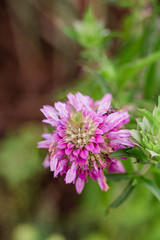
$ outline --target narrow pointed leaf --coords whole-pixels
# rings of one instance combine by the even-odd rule
[[[149,189],[156,198],[160,201],[160,188],[153,182],[151,182],[153,181],[144,177],[141,177],[141,180],[144,185]]]
[[[126,173],[114,173],[112,174],[106,174],[107,180],[108,181],[112,181],[116,182],[119,181],[117,182],[121,181],[130,180],[134,177],[130,174]]]
[[[145,109],[139,109],[139,110],[143,115],[143,117],[144,115],[153,126],[154,122],[154,121],[152,113],[148,111]]]
[[[109,154],[110,159],[111,158],[124,157],[128,157],[131,155],[127,152],[129,149],[133,149],[131,148],[122,148],[124,149],[120,149],[113,152]]]
[[[128,185],[126,187],[114,202],[111,203],[107,208],[107,209],[106,213],[108,214],[110,209],[112,208],[116,208],[118,207],[127,199],[134,189],[137,183],[137,181],[133,180],[134,181],[130,181]]]
[[[159,59],[160,59],[160,51],[158,51],[153,53],[148,56],[138,60],[132,63],[126,64],[119,68],[119,77],[120,75],[119,83],[117,84],[123,88],[127,80],[134,76],[137,72],[146,66],[147,66],[153,63]]]

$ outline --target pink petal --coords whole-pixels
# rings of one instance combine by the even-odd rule
[[[125,145],[123,146],[133,147],[134,145],[130,140],[123,138],[119,138],[115,139],[111,141],[110,140],[110,145],[111,147],[115,147],[119,145]]]
[[[92,152],[94,148],[94,144],[93,143],[90,143],[84,147],[87,149],[87,150]]]
[[[85,181],[79,177],[78,177],[76,181],[75,188],[76,186],[76,190],[78,194],[82,194],[81,193],[84,187],[85,183]]]
[[[40,109],[42,113],[46,116],[47,119],[58,121],[59,120],[57,114],[57,113],[54,107],[48,105],[44,105],[43,108]]]
[[[68,157],[71,153],[73,149],[74,148],[67,148],[66,147],[65,152]]]
[[[96,134],[95,139],[97,143],[103,143],[104,141],[104,139],[101,135],[97,135]]]
[[[49,155],[47,155],[44,160],[42,164],[44,168],[48,168],[50,165]]]
[[[56,104],[55,102],[55,107],[57,111],[58,111],[61,118],[67,118],[68,116],[68,112],[66,108],[66,104],[61,102],[57,102]]]
[[[95,137],[92,136],[89,140],[89,142],[95,142],[95,140],[96,142]]]
[[[75,161],[76,158],[75,157],[73,154],[73,151],[70,156],[70,161],[72,161],[70,162]]]
[[[83,159],[87,159],[88,155],[88,150],[86,149],[84,149],[80,151],[80,155]]]
[[[107,137],[112,139],[121,138],[127,138],[131,136],[131,134],[129,130],[125,129],[121,129],[121,130],[109,132],[107,135]]]
[[[118,127],[122,125],[127,121],[125,120],[129,121],[129,116],[128,112],[114,112],[116,113],[111,113],[106,119],[105,124],[106,124],[105,128],[107,128],[104,130],[108,131],[115,128],[116,127]]]
[[[73,162],[71,168],[67,171],[66,175],[65,180],[67,184],[73,182],[75,180],[76,176],[76,170],[77,166],[75,162]]]
[[[56,176],[62,171],[64,167],[67,163],[68,160],[66,159],[62,159],[64,160],[59,161],[58,165],[55,171],[54,172],[54,177],[58,177]]]
[[[99,106],[97,112],[100,116],[101,115],[105,114],[108,110],[109,109],[112,97],[112,95],[110,94],[106,94],[101,100],[96,102],[97,105]]]
[[[74,107],[76,108],[76,98],[74,94],[70,93],[67,95],[67,99],[68,98],[70,104]]]
[[[68,148],[73,148],[74,146],[75,145],[69,142],[67,145]]]
[[[37,143],[37,148],[49,148],[52,142],[51,140],[43,140],[45,141],[41,141]]]
[[[98,126],[101,122],[102,124],[104,120],[103,121],[103,117],[95,117],[94,120],[97,124],[98,122]]]
[[[74,151],[73,149],[73,155],[77,157],[78,157],[78,155],[80,151],[79,149],[75,149]]]
[[[68,146],[67,145],[65,142],[64,144],[64,140],[60,140],[58,143],[57,147],[63,149],[64,149]]]
[[[108,167],[108,172],[111,173],[117,172],[121,173],[125,173],[125,169],[122,163],[120,163],[122,162],[115,159],[115,160],[116,161],[111,163],[109,169]]]
[[[94,146],[93,153],[100,153],[100,148],[98,144],[95,144]]]
[[[98,183],[102,191],[108,191],[109,187],[106,182],[106,179],[104,175],[102,173],[102,175],[98,177]]]
[[[48,133],[44,133],[43,132],[42,137],[47,140],[52,138],[52,134]]]
[[[50,164],[50,170],[52,171],[56,170],[57,165],[58,161],[58,158],[56,153],[53,157],[52,159],[51,157]]]
[[[96,134],[103,134],[103,131],[102,130],[97,128],[95,132],[93,133]]]
[[[80,156],[76,159],[77,165],[78,163],[81,167],[82,166],[86,163],[87,159],[82,158]]]

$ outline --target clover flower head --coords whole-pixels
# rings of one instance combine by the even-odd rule
[[[43,163],[44,167],[50,167],[50,170],[54,172],[54,178],[65,173],[65,183],[74,183],[77,191],[80,195],[84,187],[85,183],[89,177],[97,180],[100,187],[103,191],[107,191],[109,187],[108,187],[104,173],[104,169],[107,168],[109,173],[116,172],[123,173],[125,170],[121,162],[114,158],[109,158],[109,154],[114,151],[123,148],[127,146],[132,147],[133,145],[130,140],[130,130],[124,129],[123,125],[129,121],[129,116],[128,112],[124,111],[113,110],[110,105],[112,97],[112,94],[107,94],[100,100],[95,102],[89,96],[85,96],[78,92],[75,95],[70,93],[67,95],[68,99],[66,102],[58,102],[54,104],[54,107],[46,105],[41,110],[46,118],[42,121],[49,124],[53,127],[53,133],[45,133],[42,135],[45,140],[38,143],[38,148],[47,148],[49,152],[48,156]]]

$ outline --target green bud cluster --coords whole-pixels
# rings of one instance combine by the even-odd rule
[[[145,150],[146,151],[150,153],[152,159],[153,158],[156,160],[160,160],[160,96],[158,99],[158,106],[155,107],[152,113],[144,109],[140,109],[139,111],[143,114],[143,119],[141,120],[137,120],[137,124],[138,126],[137,130],[131,130],[131,134],[134,140],[135,140],[135,144],[139,146]]]

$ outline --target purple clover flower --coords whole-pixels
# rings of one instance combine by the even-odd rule
[[[112,97],[112,94],[106,94],[101,100],[94,102],[89,96],[85,96],[78,92],[75,95],[70,93],[67,95],[68,99],[67,103],[58,102],[54,104],[54,107],[46,105],[40,110],[47,118],[42,121],[49,124],[53,127],[53,133],[44,133],[42,136],[45,140],[38,143],[38,148],[46,148],[50,151],[43,163],[44,167],[50,167],[50,170],[54,172],[54,178],[65,173],[65,181],[67,184],[74,183],[78,194],[81,194],[88,176],[98,181],[99,186],[103,191],[107,191],[109,187],[106,182],[106,179],[103,172],[103,169],[107,168],[109,173],[117,172],[124,173],[125,170],[121,162],[114,158],[108,158],[109,154],[114,151],[126,147],[132,147],[133,145],[130,140],[130,130],[124,129],[123,125],[129,121],[129,113],[123,110],[114,112],[110,111],[112,109],[110,105]]]

